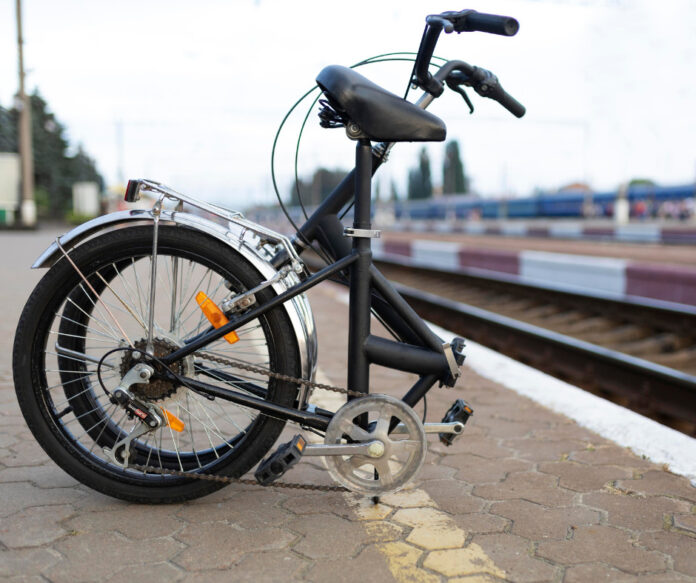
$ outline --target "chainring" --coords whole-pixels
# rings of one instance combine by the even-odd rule
[[[340,408],[329,423],[325,436],[325,444],[357,443],[378,440],[384,445],[384,454],[376,458],[358,454],[325,457],[329,472],[335,480],[350,490],[372,496],[381,495],[399,490],[415,476],[424,462],[427,450],[426,436],[422,423],[412,408],[396,398],[385,395],[371,395],[350,401]],[[367,415],[367,430],[358,425]],[[403,424],[398,433],[392,431],[397,424]]]

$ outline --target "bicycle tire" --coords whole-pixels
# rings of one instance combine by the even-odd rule
[[[87,486],[113,497],[141,503],[172,503],[206,495],[224,486],[215,482],[145,473],[122,468],[109,461],[102,450],[126,434],[129,421],[117,421],[108,404],[108,397],[96,381],[96,365],[87,360],[125,343],[110,321],[108,307],[127,323],[127,335],[143,326],[144,314],[139,314],[134,287],[140,285],[138,274],[149,270],[153,233],[152,225],[123,228],[92,238],[69,253],[105,305],[97,300],[68,261],[61,259],[48,271],[31,294],[19,320],[14,344],[13,367],[16,393],[23,416],[39,444],[61,468]],[[142,464],[155,458],[162,469],[213,472],[222,476],[240,477],[261,460],[279,437],[286,421],[258,413],[219,399],[212,403],[227,414],[216,413],[225,426],[222,430],[211,416],[213,406],[197,401],[204,398],[183,385],[161,381],[157,388],[141,384],[141,398],[169,407],[171,402],[189,414],[188,451],[181,450],[173,432],[169,429],[174,450],[163,447],[165,426],[159,429],[159,443],[137,440],[131,452],[133,462]],[[243,257],[217,240],[191,229],[162,225],[158,234],[158,285],[179,280],[177,269],[161,274],[160,262],[187,266],[190,281],[203,272],[210,290],[216,280],[215,293],[220,297],[222,284],[235,294],[254,287],[264,279]],[[247,354],[246,358],[266,358],[270,370],[291,376],[299,376],[299,350],[287,314],[279,306],[239,330],[240,342],[215,348],[225,354]],[[273,379],[264,379],[266,398],[282,406],[292,406],[297,397],[298,385]],[[230,382],[221,369],[208,367],[189,359],[189,373],[206,375],[206,381],[235,387],[257,385],[261,380]],[[130,365],[130,351],[124,350],[111,356],[111,389]],[[183,305],[180,313],[172,306],[169,313],[196,319],[198,307],[178,298]],[[87,355],[79,358],[52,351],[59,342],[62,348]],[[268,288],[256,295],[258,304],[273,297],[274,292]],[[206,450],[195,446],[197,434],[205,435],[210,443]],[[186,332],[178,319],[183,336],[177,342],[200,331],[202,316],[195,330]],[[164,351],[173,340],[153,334]],[[155,304],[158,310],[166,301],[166,294],[159,293]],[[235,420],[251,418],[243,429]],[[137,339],[143,346],[146,329]]]

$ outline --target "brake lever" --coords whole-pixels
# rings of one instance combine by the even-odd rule
[[[469,98],[467,94],[461,86],[461,85],[451,80],[447,80],[446,83],[449,88],[462,96],[470,110],[470,114],[473,114],[474,110],[473,104]]]

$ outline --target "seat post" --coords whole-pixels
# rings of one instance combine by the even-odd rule
[[[371,238],[363,236],[354,236],[353,241],[353,252],[360,256],[350,267],[350,289],[348,356],[348,366],[347,385],[350,390],[365,393],[369,393],[369,362],[364,348],[365,342],[370,332],[371,304],[371,278],[370,274],[371,258]],[[371,230],[371,189],[372,167],[372,150],[370,140],[360,139],[356,146],[355,199],[353,229],[358,230]]]

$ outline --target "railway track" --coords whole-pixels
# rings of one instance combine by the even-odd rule
[[[485,276],[478,272],[465,274],[409,266],[396,259],[376,261],[381,271],[398,286],[400,292],[422,316],[461,335],[623,405],[690,435],[696,435],[696,308],[675,308],[664,303],[647,300],[622,301],[596,294],[587,295],[546,287],[520,283],[510,276]]]
[[[396,257],[374,261],[421,316],[458,334],[624,406],[689,435],[696,436],[696,308],[678,307],[662,302],[637,298],[625,301],[597,294],[573,293],[555,288],[521,283],[513,276],[484,274],[477,270],[461,273],[412,266]],[[311,267],[319,267],[318,258],[305,257]]]

